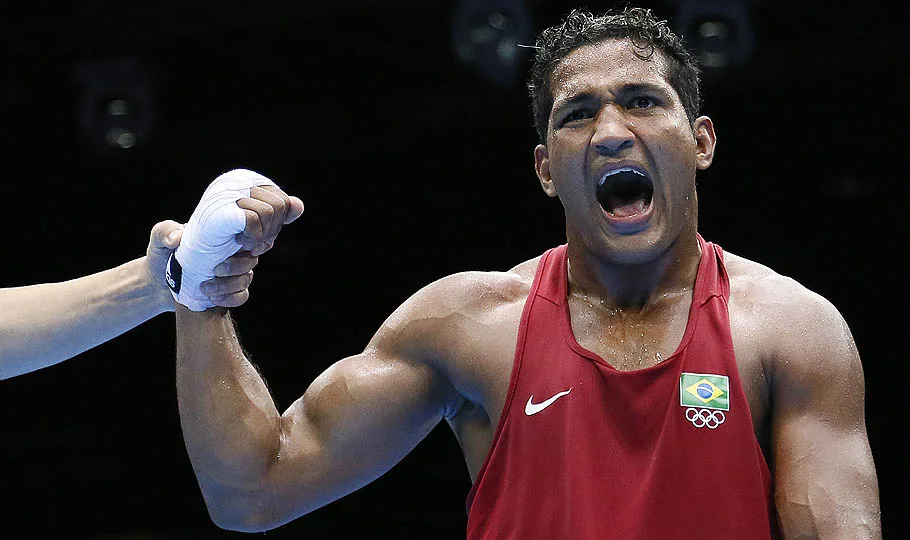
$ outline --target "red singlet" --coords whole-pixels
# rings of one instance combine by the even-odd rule
[[[567,299],[566,245],[547,251],[541,259],[521,320],[515,359],[504,409],[489,453],[468,496],[468,540],[690,540],[694,539],[755,540],[771,539],[773,506],[770,473],[756,438],[747,401],[737,371],[727,307],[730,289],[721,248],[698,237],[702,249],[686,331],[676,352],[655,366],[633,371],[619,371],[577,343],[571,327]]]

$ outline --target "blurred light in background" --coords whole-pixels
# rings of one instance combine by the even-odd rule
[[[107,60],[91,60],[78,63],[75,68],[75,78],[81,89],[78,118],[81,131],[95,149],[103,153],[115,153],[135,147],[147,139],[155,120],[153,92],[154,86],[151,72],[144,64],[133,58]]]
[[[523,60],[527,49],[519,45],[533,45],[533,28],[530,14],[523,0],[458,0],[455,4],[455,10],[452,26],[452,36],[457,56],[461,62],[477,71],[485,78],[499,87],[508,88],[515,84],[523,75],[524,65]]]
[[[675,23],[675,31],[684,37],[685,43],[697,56],[701,66],[707,71],[743,65],[748,60],[754,47],[754,37],[747,0],[676,0],[677,8]]]

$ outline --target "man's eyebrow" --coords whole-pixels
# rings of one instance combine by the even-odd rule
[[[665,97],[669,97],[669,93],[665,87],[652,83],[630,83],[622,85],[615,94],[619,96],[638,93],[647,93],[656,94]],[[584,91],[566,98],[554,102],[553,107],[554,112],[582,103],[598,99],[593,91]]]
[[[641,93],[656,93],[666,97],[668,94],[667,90],[662,86],[651,83],[631,83],[622,86],[620,89],[619,94]]]
[[[566,108],[582,103],[590,101],[595,99],[594,92],[586,91],[573,95],[566,99],[557,100],[553,105],[553,111],[557,111]]]

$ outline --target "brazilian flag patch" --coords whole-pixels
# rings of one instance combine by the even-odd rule
[[[680,380],[680,405],[686,407],[694,407],[729,411],[729,377],[722,375],[688,373],[682,372]]]

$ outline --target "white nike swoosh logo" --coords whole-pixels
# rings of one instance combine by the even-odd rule
[[[530,396],[525,408],[525,414],[529,416],[533,415],[543,410],[548,407],[558,399],[563,396],[569,394],[572,388],[568,389],[568,390],[560,392],[546,400],[540,403],[536,404],[532,402],[533,398],[533,395]]]

